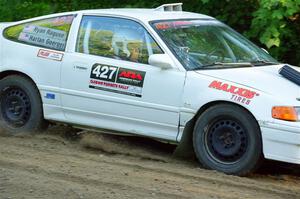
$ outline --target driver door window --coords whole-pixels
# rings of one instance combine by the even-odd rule
[[[106,57],[115,59],[128,61],[145,64],[148,64],[148,59],[150,55],[155,54],[159,54],[163,53],[156,43],[152,38],[140,24],[131,20],[123,19],[119,18],[103,17],[87,16],[84,17],[79,32],[79,36],[76,51],[81,53],[94,55]]]

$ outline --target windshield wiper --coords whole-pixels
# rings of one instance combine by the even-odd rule
[[[273,65],[277,65],[281,63],[267,61],[265,60],[254,60],[249,63],[253,64],[254,66],[258,66]]]
[[[197,67],[193,69],[208,69],[215,68],[213,69],[226,68],[243,67],[253,67],[253,64],[249,62],[239,62],[241,63],[236,62],[230,63],[219,62],[215,62],[210,64],[204,65],[202,65],[198,67]]]

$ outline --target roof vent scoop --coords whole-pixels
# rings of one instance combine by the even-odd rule
[[[165,4],[160,6],[155,9],[155,11],[164,11],[164,12],[168,11],[172,12],[173,11],[182,11],[182,7],[183,3],[173,3],[171,4]]]
[[[291,81],[300,86],[300,72],[299,72],[291,67],[287,65],[283,66],[279,71],[279,75],[280,74],[287,79]]]

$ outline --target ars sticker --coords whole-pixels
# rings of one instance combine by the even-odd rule
[[[37,55],[38,57],[57,61],[62,61],[63,57],[63,53],[56,52],[47,50],[40,49]]]

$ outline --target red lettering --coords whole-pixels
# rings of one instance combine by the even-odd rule
[[[239,89],[237,93],[239,96],[246,97],[247,95],[248,90],[240,88]]]
[[[255,92],[251,91],[249,91],[247,97],[245,98],[251,99],[255,97],[257,94],[257,96],[259,95]]]
[[[141,74],[133,73],[135,72],[126,71],[122,71],[119,75],[119,77],[129,78],[130,79],[134,79],[142,81],[143,79]]]
[[[247,89],[236,87],[238,86],[231,85],[218,81],[214,81],[210,83],[209,88],[211,88],[224,91],[233,94],[231,98],[232,100],[240,102],[247,104],[250,104],[251,101],[250,100],[246,101],[246,100],[247,99],[253,99],[255,96],[259,96],[259,94],[253,91]],[[245,100],[242,98],[246,98]]]
[[[212,88],[216,89],[221,90],[221,88],[222,82],[214,81],[208,86],[211,88]]]
[[[118,84],[119,88],[126,90],[130,87],[122,85],[121,85],[119,85]]]
[[[226,84],[224,84],[219,88],[222,90],[226,92],[229,92],[229,88],[228,90],[229,85],[225,83]]]
[[[128,78],[130,77],[130,72],[122,71],[119,76],[119,77],[123,77]]]
[[[136,76],[136,80],[137,79],[141,81],[143,80],[142,75],[141,74],[137,74]]]
[[[41,52],[41,55],[44,56],[49,56],[51,54],[48,52]]]
[[[229,90],[227,91],[233,94],[236,94],[238,89],[236,86],[231,86]]]
[[[131,78],[132,79],[136,79],[136,74],[135,73],[131,73],[130,79]]]

